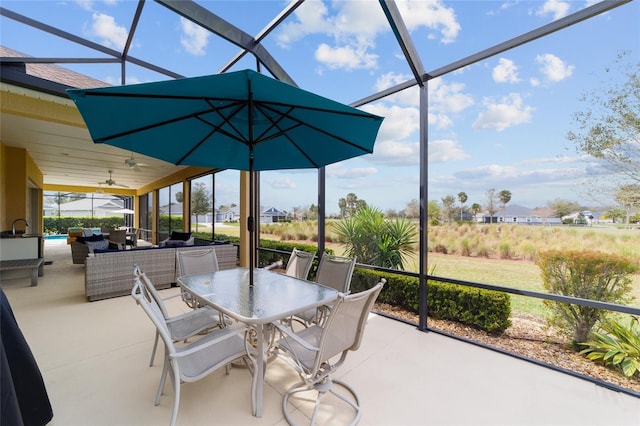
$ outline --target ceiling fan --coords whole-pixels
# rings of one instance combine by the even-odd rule
[[[140,163],[134,158],[133,153],[132,153],[130,158],[125,159],[124,162],[129,168],[134,170],[135,172],[139,172],[141,171],[140,167],[145,167],[148,165],[141,163]]]
[[[101,185],[106,184],[106,185],[111,186],[118,186],[126,188],[128,188],[128,186],[123,184],[119,184],[114,180],[112,179],[112,175],[113,171],[111,170],[108,171],[109,175],[109,179],[106,180],[102,182],[98,182],[100,186]]]

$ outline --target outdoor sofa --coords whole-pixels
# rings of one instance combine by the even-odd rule
[[[174,247],[135,248],[128,250],[97,250],[85,259],[85,292],[89,301],[94,301],[114,297],[129,295],[133,287],[134,277],[134,265],[138,265],[147,275],[158,289],[168,288],[177,281],[176,251],[203,249],[213,246],[216,251],[219,269],[229,269],[237,267],[238,255],[237,247],[229,243],[214,243],[210,245],[198,245]]]

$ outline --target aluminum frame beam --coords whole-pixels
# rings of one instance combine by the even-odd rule
[[[180,0],[157,0],[155,1],[183,17],[208,30],[222,38],[238,46],[244,50],[251,52],[267,69],[275,78],[292,85],[295,85],[293,80],[265,48],[256,41],[252,36],[208,10],[192,1]]]
[[[414,45],[411,37],[398,8],[393,0],[378,0],[381,6],[391,28],[398,42],[408,64],[415,78],[417,84],[422,87],[424,83],[421,77],[425,74],[425,70],[419,55]]]
[[[600,14],[616,8],[632,1],[633,0],[605,0],[560,19],[545,25],[521,35],[471,55],[422,75],[422,81],[426,81],[446,74],[472,64],[527,43],[588,19]],[[409,80],[397,85],[356,101],[349,105],[356,107],[370,103],[401,91],[417,84],[414,80]]]

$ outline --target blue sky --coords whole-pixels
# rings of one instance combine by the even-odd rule
[[[429,82],[429,200],[464,191],[469,195],[468,203],[486,203],[485,191],[490,188],[511,190],[513,203],[534,208],[558,198],[594,205],[583,190],[590,180],[603,173],[595,162],[579,156],[565,135],[575,129],[571,115],[589,106],[579,100],[583,94],[604,89],[617,78],[603,73],[623,50],[628,52],[626,59],[637,64],[640,57],[640,2],[635,2]],[[302,88],[347,104],[411,78],[411,73],[376,1],[308,1],[262,43]],[[397,1],[427,72],[571,14],[593,3],[586,1],[421,1]],[[373,154],[327,167],[327,212],[338,212],[337,200],[351,192],[380,209],[403,209],[410,200],[419,198],[418,129],[418,95],[411,89],[362,108],[385,117]],[[239,49],[211,36],[152,1],[146,3],[130,54],[189,77],[217,72]],[[1,6],[117,50],[123,45],[137,3],[132,1],[3,1]],[[316,203],[317,175],[314,171],[262,172],[262,203],[288,210]],[[30,55],[50,57],[101,56],[78,45],[30,30],[4,17],[0,19],[2,45]],[[272,20],[286,3],[279,1],[202,1],[198,2],[253,36]],[[67,65],[63,66],[113,84],[120,84],[119,65]],[[217,180],[216,205],[233,202],[237,189],[237,172],[227,172]],[[132,65],[127,72],[127,83],[155,81],[168,78]],[[255,68],[255,63],[248,56],[232,69]]]

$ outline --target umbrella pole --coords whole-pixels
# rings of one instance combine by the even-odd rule
[[[255,244],[255,220],[254,181],[253,158],[253,149],[251,145],[250,151],[249,166],[249,215],[247,221],[247,226],[249,234],[249,284],[252,288],[254,281],[255,253],[256,249]]]

